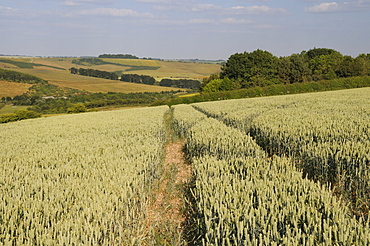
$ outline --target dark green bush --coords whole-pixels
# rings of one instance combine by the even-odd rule
[[[5,123],[22,120],[26,119],[35,118],[41,117],[41,114],[30,110],[21,109],[23,110],[19,110],[14,113],[11,113],[0,115],[0,123]]]

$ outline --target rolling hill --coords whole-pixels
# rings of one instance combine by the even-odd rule
[[[137,84],[111,80],[74,75],[69,73],[70,67],[87,68],[112,72],[123,73],[128,73],[153,76],[158,82],[163,78],[182,78],[199,79],[207,76],[220,70],[220,65],[216,64],[205,64],[175,61],[145,60],[147,59],[113,59],[109,58],[99,59],[104,62],[97,63],[91,62],[85,58],[50,58],[28,57],[24,58],[0,59],[0,68],[8,69],[34,75],[46,80],[50,83],[62,87],[67,87],[75,89],[84,90],[91,92],[120,92],[124,93],[141,92],[156,92],[173,90],[177,88],[163,87],[152,85]]]

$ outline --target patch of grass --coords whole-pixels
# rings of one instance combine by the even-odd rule
[[[97,58],[79,58],[81,59],[76,59],[72,60],[72,63],[75,64],[80,65],[84,65],[89,66],[96,65],[111,64],[110,62],[106,62],[101,59]]]
[[[196,79],[204,77],[208,77],[211,74],[215,73],[220,72],[220,65],[214,64],[204,64],[188,63],[168,61],[158,61],[160,68],[156,70],[148,71],[135,71],[138,73],[145,75],[149,75],[154,77],[167,78],[173,78]]]
[[[43,66],[52,68],[56,69],[60,69],[63,70],[63,68],[52,66],[41,64],[35,63],[31,63],[22,61],[7,59],[0,59],[0,62],[7,63],[17,66],[17,67],[22,68],[33,69],[35,65],[36,66]]]
[[[80,59],[76,59],[71,62],[74,64],[87,66],[100,65],[115,65],[127,67],[129,67],[122,72],[124,72],[142,70],[155,70],[160,68],[160,66],[152,66],[152,64],[145,62],[146,61],[142,62],[140,60],[136,59],[113,59],[105,58],[107,59],[91,58],[82,58]],[[123,61],[122,63],[122,60],[128,60],[127,62]],[[144,65],[139,65],[142,64]]]
[[[132,66],[128,69],[124,71],[126,72],[131,71],[146,70],[156,70],[160,68],[158,65],[158,67],[146,66]]]
[[[200,93],[190,93],[192,94],[187,94],[181,95],[178,97],[190,97],[198,95],[200,95]]]
[[[0,109],[0,115],[6,114],[13,113],[19,110],[25,110],[30,107],[28,106],[17,106],[9,105],[5,105],[4,107]]]
[[[0,98],[3,97],[12,97],[23,94],[23,93],[27,92],[28,88],[32,86],[32,84],[21,83],[2,81],[0,81]]]
[[[102,60],[106,62],[128,66],[139,67],[156,67],[160,66],[159,61],[155,60],[134,59],[119,59],[103,58]]]

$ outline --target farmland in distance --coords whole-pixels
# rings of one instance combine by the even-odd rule
[[[11,82],[5,81],[0,81],[0,89],[1,87],[0,94],[0,98],[3,97],[13,97],[17,95],[23,94],[23,93],[27,92],[28,88],[32,86],[30,84],[20,83]]]
[[[106,58],[102,59],[106,64],[97,65],[86,63],[77,64],[73,62],[79,58],[35,58],[26,58],[8,59],[14,62],[9,64],[5,61],[0,61],[0,68],[8,69],[34,75],[43,79],[54,85],[92,92],[120,92],[124,93],[143,92],[157,92],[175,90],[173,88],[151,85],[138,84],[97,78],[88,77],[70,74],[69,69],[72,67],[101,70],[111,72],[128,73],[153,76],[158,82],[163,78],[179,78],[200,79],[209,75],[220,71],[220,64],[205,64],[184,62],[137,59],[112,59]],[[22,65],[15,65],[17,61]]]

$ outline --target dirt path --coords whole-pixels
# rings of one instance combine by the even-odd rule
[[[158,189],[154,194],[154,202],[148,213],[148,217],[151,222],[151,228],[155,230],[155,243],[161,245],[186,245],[186,244],[183,238],[183,227],[186,218],[184,214],[185,208],[184,193],[183,195],[185,185],[191,177],[191,166],[185,163],[183,148],[184,146],[184,141],[179,141],[175,142],[170,142],[165,149],[166,153],[163,173],[158,185]]]

